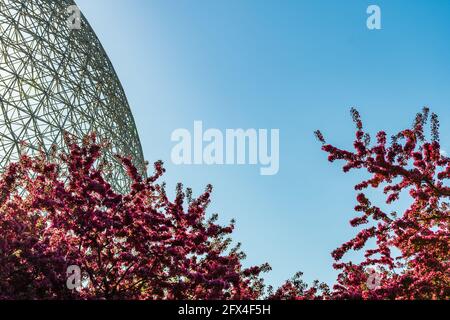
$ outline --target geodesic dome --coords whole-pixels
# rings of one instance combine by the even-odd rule
[[[0,173],[7,164],[17,160],[24,142],[28,145],[27,152],[33,154],[40,148],[48,153],[54,144],[60,149],[65,148],[63,133],[67,132],[79,138],[94,131],[99,138],[109,140],[111,147],[105,152],[105,159],[109,164],[111,170],[106,178],[117,191],[126,191],[129,185],[129,180],[119,161],[115,158],[114,154],[130,156],[141,173],[145,174],[143,154],[135,123],[124,92],[112,65],[100,42],[84,16],[81,15],[80,29],[73,29],[69,21],[71,14],[68,8],[76,4],[71,0],[0,0]]]

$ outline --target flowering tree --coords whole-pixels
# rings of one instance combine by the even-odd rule
[[[316,136],[323,144],[322,149],[329,154],[329,161],[344,160],[344,173],[354,169],[364,169],[370,174],[370,178],[356,185],[355,189],[361,191],[370,187],[381,188],[386,196],[386,203],[392,205],[402,196],[411,196],[411,205],[403,212],[386,212],[373,204],[363,192],[358,194],[355,210],[362,214],[350,221],[351,226],[361,228],[355,237],[334,251],[332,255],[336,262],[333,267],[341,271],[331,293],[321,297],[335,299],[450,299],[450,232],[449,228],[450,216],[449,204],[450,190],[447,183],[450,176],[450,159],[441,151],[439,141],[439,123],[436,115],[431,113],[431,139],[427,140],[424,128],[430,115],[427,107],[415,117],[413,128],[404,130],[393,136],[390,144],[384,131],[377,132],[375,144],[371,144],[369,134],[365,132],[358,111],[354,109],[350,110],[356,126],[356,135],[353,151],[343,150],[326,143],[321,131],[316,131]],[[359,250],[366,247],[364,259],[361,263],[342,262],[343,255],[350,250]],[[366,245],[368,241],[374,241],[375,247],[371,249]]]
[[[264,289],[259,273],[269,270],[268,265],[246,268],[240,264],[245,255],[236,247],[228,249],[231,241],[229,237],[233,230],[233,222],[227,226],[221,226],[216,223],[217,215],[207,220],[205,211],[210,200],[211,186],[199,197],[194,199],[189,188],[186,193],[179,184],[177,192],[174,202],[169,201],[162,184],[155,183],[165,173],[161,162],[155,163],[155,175],[143,180],[128,158],[120,157],[132,181],[131,189],[128,194],[117,194],[102,177],[105,166],[100,160],[104,144],[96,142],[95,135],[90,135],[79,145],[72,139],[66,138],[70,152],[49,157],[43,154],[34,158],[22,156],[19,162],[10,165],[0,180],[0,299],[257,299]],[[81,271],[79,287],[68,286],[68,266],[76,266]]]
[[[221,226],[216,223],[216,214],[207,221],[206,210],[210,200],[211,186],[199,197],[194,199],[190,190],[185,191],[179,184],[174,202],[169,201],[163,184],[155,183],[165,173],[161,162],[155,163],[155,174],[143,180],[128,158],[119,157],[132,180],[129,194],[117,194],[101,175],[108,169],[100,159],[104,144],[96,142],[95,135],[85,137],[82,145],[67,137],[69,152],[65,154],[34,157],[22,156],[19,162],[10,165],[0,180],[0,299],[256,299],[263,296],[263,282],[260,275],[271,268],[267,265],[244,268],[241,264],[244,255],[239,246],[229,249],[233,224]],[[354,150],[348,151],[327,144],[321,132],[316,133],[331,161],[344,160],[343,170],[365,169],[371,176],[354,187],[359,192],[355,211],[362,213],[350,221],[351,225],[360,229],[355,237],[334,251],[335,267],[340,273],[332,290],[317,281],[308,287],[298,274],[275,291],[271,290],[266,297],[270,299],[450,299],[449,227],[450,217],[449,203],[450,189],[446,184],[450,176],[450,159],[440,150],[438,117],[426,108],[416,116],[413,128],[398,132],[388,144],[385,132],[379,131],[373,145],[369,135],[365,132],[358,111],[351,109],[356,128]],[[400,196],[411,196],[411,205],[403,212],[386,212],[371,203],[363,190],[370,188],[381,189],[386,195],[386,203],[393,206]],[[74,291],[68,285],[67,270],[76,265],[81,273],[80,285]],[[361,263],[342,262],[344,255],[350,250],[364,249],[365,253]],[[424,126],[431,117],[431,138],[427,141]]]

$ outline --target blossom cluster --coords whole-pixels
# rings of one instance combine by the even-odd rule
[[[352,226],[360,229],[356,236],[331,253],[336,262],[333,266],[340,271],[337,281],[329,298],[338,299],[450,299],[450,212],[449,208],[450,188],[447,183],[450,176],[450,158],[444,156],[439,143],[439,126],[438,117],[434,114],[429,115],[429,108],[424,108],[416,117],[412,128],[403,130],[392,137],[388,144],[386,132],[377,132],[375,144],[371,144],[370,135],[365,131],[357,109],[352,109],[351,113],[356,126],[356,136],[353,144],[354,150],[349,151],[327,144],[320,130],[315,134],[323,144],[322,149],[328,153],[330,162],[338,160],[344,161],[343,170],[347,172],[354,169],[363,169],[371,176],[354,187],[358,192],[355,210],[361,214],[350,221]],[[404,211],[384,212],[380,207],[373,205],[364,192],[368,188],[381,189],[385,196],[386,205],[396,208],[394,204],[401,196],[411,197],[410,206]],[[342,262],[344,255],[350,250],[359,250],[366,248],[362,263]],[[372,269],[378,269],[379,285],[372,289],[367,285]],[[431,118],[430,139],[426,140],[425,125]],[[374,247],[368,246],[369,239],[374,243]]]
[[[89,135],[80,143],[67,136],[68,153],[50,156],[43,153],[35,158],[23,155],[18,162],[10,164],[0,180],[0,299],[257,299],[261,294],[263,285],[260,273],[268,270],[268,265],[244,268],[240,261],[245,257],[239,246],[230,248],[230,236],[235,225],[222,226],[216,223],[217,216],[207,217],[206,211],[213,187],[208,186],[203,194],[194,199],[190,190],[178,185],[175,200],[169,201],[164,186],[155,182],[164,174],[163,164],[158,162],[154,164],[155,174],[148,178],[143,178],[128,158],[119,156],[133,183],[128,194],[118,194],[104,178],[107,166],[102,160],[103,143],[98,143],[94,135]],[[66,284],[68,266],[78,266],[81,271],[81,288],[72,291]]]

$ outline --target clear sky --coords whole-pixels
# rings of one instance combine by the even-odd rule
[[[235,217],[238,225],[233,239],[243,243],[243,248],[247,253],[247,264],[271,263],[273,269],[266,278],[268,283],[278,285],[297,271],[303,271],[308,282],[316,278],[331,284],[335,278],[330,252],[355,234],[347,221],[354,216],[355,193],[353,186],[362,176],[357,172],[345,175],[338,165],[328,163],[313,135],[314,129],[321,129],[329,142],[342,146],[351,146],[354,128],[349,115],[349,108],[354,105],[360,110],[366,125],[372,131],[385,128],[391,134],[410,125],[416,112],[425,104],[440,115],[443,148],[449,151],[450,110],[450,0],[385,1],[343,1],[173,0],[77,0],[78,4],[99,37],[115,68],[125,90],[135,118],[146,158],[151,162],[162,159],[168,171],[164,179],[172,191],[179,180],[198,195],[209,182],[215,187],[210,212],[218,212],[223,223]],[[261,176],[257,166],[176,166],[171,163],[170,152],[174,144],[170,139],[172,131],[178,128],[193,130],[194,120],[202,120],[205,128],[253,128],[280,129],[280,170],[276,176]],[[368,30],[366,26],[366,7],[371,4],[380,5],[382,30]]]

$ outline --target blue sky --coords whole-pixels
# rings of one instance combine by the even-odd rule
[[[199,194],[209,182],[215,187],[210,211],[219,213],[222,223],[236,217],[237,227],[234,238],[242,243],[247,255],[246,264],[270,263],[274,269],[266,277],[268,283],[278,285],[298,271],[303,271],[307,280],[319,279],[332,284],[335,278],[330,252],[355,234],[347,221],[354,216],[355,192],[352,187],[362,176],[357,172],[345,175],[338,165],[328,163],[312,133],[320,128],[331,143],[341,146],[351,146],[354,128],[349,115],[349,108],[354,105],[360,110],[367,128],[373,131],[384,129],[391,133],[410,125],[416,113],[426,104],[440,116],[443,148],[449,151],[450,113],[450,2],[445,0],[425,1],[340,1],[174,0],[77,0],[78,4],[99,37],[115,68],[125,90],[135,118],[146,158],[151,162],[161,159],[165,161],[167,172],[164,179],[172,191],[179,180]],[[169,159],[173,144],[170,139],[172,131],[178,128],[193,129],[194,120],[202,120],[205,128],[275,128],[280,129],[280,170],[276,176],[260,176],[258,166],[174,166]],[[366,9],[371,3],[381,7],[382,30],[369,31],[366,26]]]

